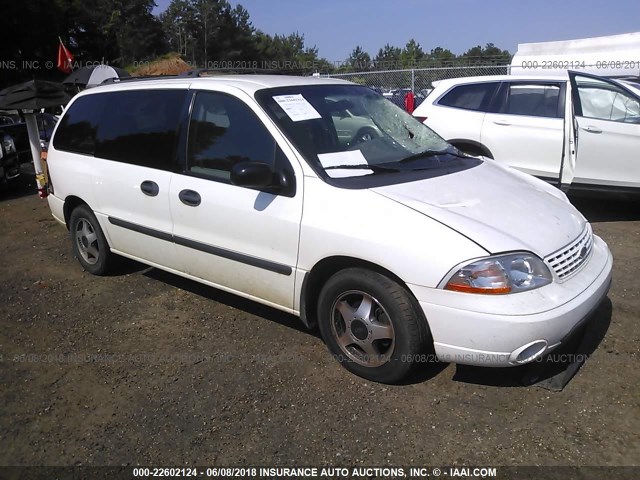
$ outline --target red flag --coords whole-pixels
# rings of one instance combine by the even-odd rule
[[[60,43],[58,51],[57,62],[57,68],[65,73],[70,73],[72,70],[72,63],[74,59],[73,55],[70,52],[64,45],[60,38]]]

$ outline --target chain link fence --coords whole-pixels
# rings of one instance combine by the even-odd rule
[[[398,103],[403,102],[406,94],[409,90],[413,91],[416,98],[416,106],[423,100],[433,87],[432,82],[445,79],[474,76],[495,75],[503,75],[508,73],[509,65],[490,65],[486,66],[472,65],[474,66],[437,67],[394,70],[367,71],[321,75],[326,77],[342,79],[370,87],[391,99],[397,97]]]

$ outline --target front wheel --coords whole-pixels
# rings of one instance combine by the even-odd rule
[[[427,324],[413,297],[398,283],[379,273],[360,268],[350,268],[337,273],[328,280],[319,297],[318,308],[319,327],[324,341],[337,360],[349,370],[357,375],[380,383],[395,383],[405,378],[420,359],[428,344],[429,333]]]
[[[69,227],[72,246],[74,254],[84,269],[95,275],[106,275],[112,267],[114,262],[114,254],[111,253],[109,246],[100,226],[92,210],[86,205],[80,205],[73,210],[70,218]]]

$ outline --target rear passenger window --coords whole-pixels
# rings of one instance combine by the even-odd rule
[[[54,148],[58,150],[89,155],[93,155],[95,150],[95,143],[98,121],[103,111],[105,103],[103,95],[88,95],[79,98],[71,105],[63,117],[57,130],[53,142]]]
[[[173,170],[178,136],[178,128],[185,110],[188,90],[136,90],[103,94],[107,105],[100,119],[96,137],[95,156],[99,158],[165,170]]]
[[[515,84],[510,84],[507,91],[507,97],[500,113],[518,115],[558,118],[562,116],[559,111],[560,87],[556,85],[547,85],[525,84],[517,83]]]
[[[441,105],[470,110],[481,111],[486,111],[489,103],[498,84],[495,82],[480,83],[463,85],[455,87],[447,93],[439,100],[438,104]]]
[[[271,164],[275,170],[276,143],[273,137],[251,109],[241,101],[231,96],[219,93],[207,92],[199,92],[193,106],[189,129],[187,169],[191,173],[226,182],[230,181],[231,168],[236,162],[251,161]]]

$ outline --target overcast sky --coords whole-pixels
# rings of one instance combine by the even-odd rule
[[[241,4],[248,10],[254,27],[270,34],[287,34],[297,31],[305,36],[306,46],[318,46],[320,56],[332,61],[345,60],[356,45],[360,45],[373,57],[385,43],[401,47],[411,38],[415,38],[426,51],[440,45],[459,55],[472,46],[492,43],[515,54],[518,43],[565,40],[640,31],[640,0],[523,0],[401,0],[391,1],[369,0],[243,0],[239,2],[231,0],[232,5]],[[166,8],[171,0],[155,0],[158,6],[154,11],[158,13]]]

